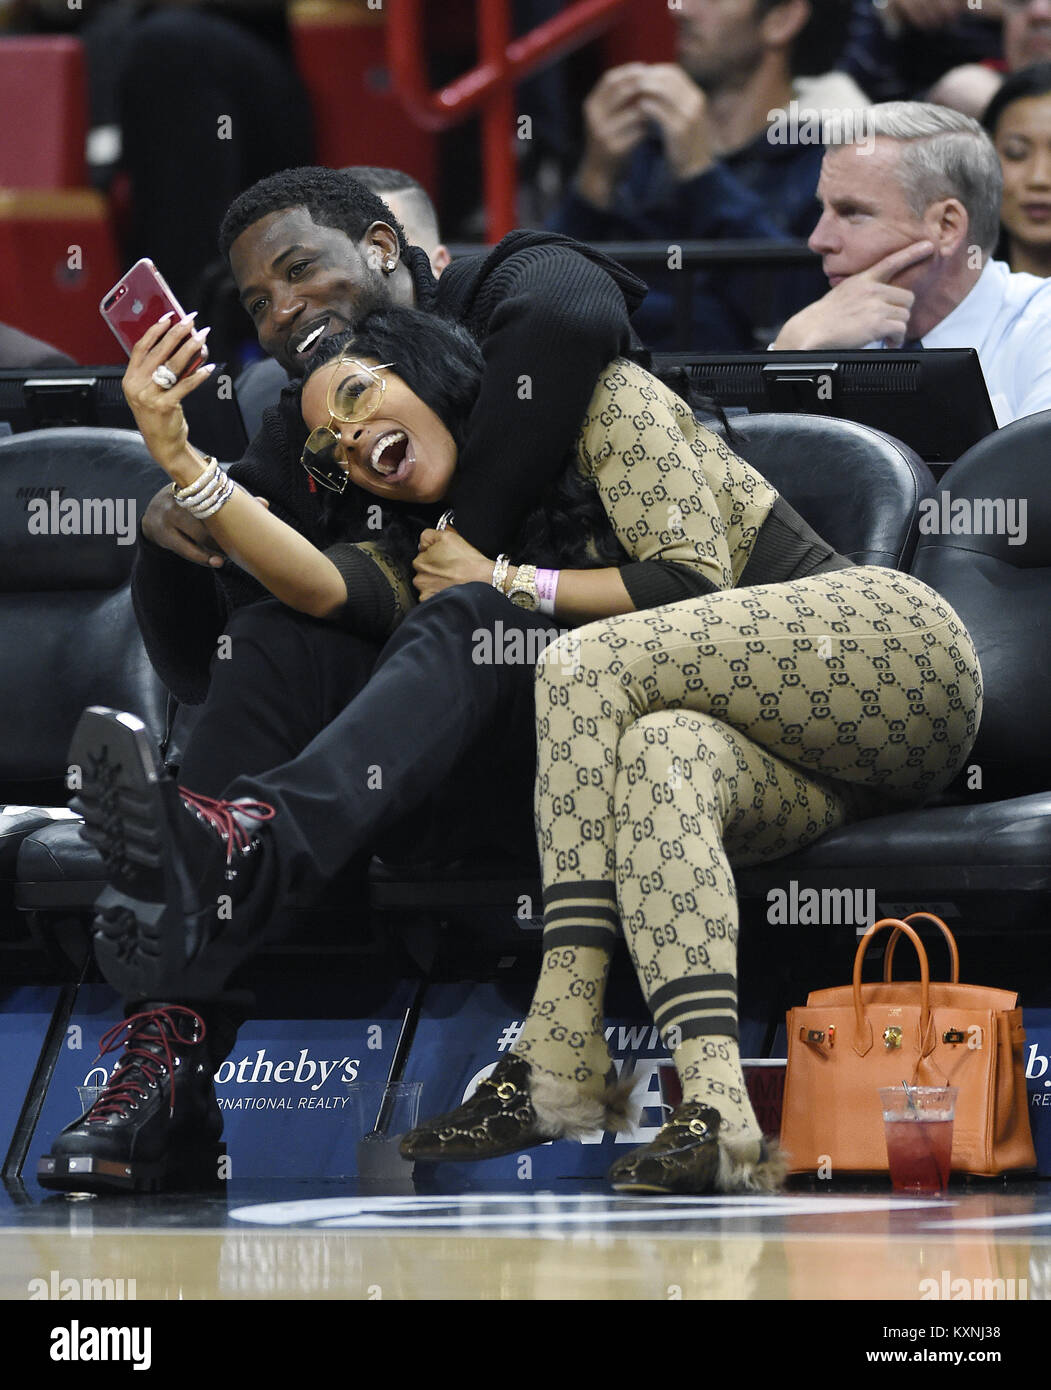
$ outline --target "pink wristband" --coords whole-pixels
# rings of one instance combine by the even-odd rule
[[[536,585],[539,598],[538,611],[548,616],[554,616],[556,592],[561,571],[546,569],[538,569],[536,573]]]

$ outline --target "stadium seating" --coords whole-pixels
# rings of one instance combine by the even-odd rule
[[[66,785],[68,740],[85,704],[106,703],[137,712],[161,737],[165,726],[166,695],[146,657],[130,602],[130,578],[137,519],[165,479],[136,433],[104,429],[54,429],[0,438],[0,590],[4,597],[0,628],[4,659],[0,667],[0,805],[19,805],[26,810],[0,814],[0,899],[10,905],[17,852],[31,830],[51,823],[71,795]]]
[[[968,767],[980,769],[981,787],[967,786],[967,774],[942,804],[862,822],[831,833],[804,853],[739,872],[738,885],[744,911],[792,880],[802,887],[872,886],[884,898],[918,905],[966,900],[973,916],[989,925],[1006,919],[1018,930],[1038,925],[1041,898],[1051,882],[1050,727],[1042,695],[1042,676],[1051,655],[1044,616],[1051,604],[1051,501],[1037,489],[1051,432],[1051,412],[1013,424],[975,447],[946,476],[943,486],[949,501],[986,495],[1027,497],[1029,506],[1028,544],[1013,548],[1003,536],[918,535],[919,504],[938,495],[928,470],[907,448],[875,430],[822,417],[752,417],[736,426],[736,444],[839,549],[860,561],[908,568],[946,594],[973,631],[985,669],[987,696],[982,731]],[[492,954],[537,938],[536,921],[518,905],[538,901],[535,864],[456,864],[436,873],[372,861],[369,898],[374,912],[445,926],[485,919],[477,940]],[[97,858],[67,823],[27,834],[19,856],[18,906],[40,912],[54,906],[89,908],[102,870]]]
[[[0,303],[4,322],[53,344],[77,361],[98,363],[117,360],[121,352],[98,313],[99,301],[121,273],[106,198],[89,186],[86,161],[88,102],[83,46],[78,39],[64,36],[5,38],[0,43],[0,226]]]
[[[0,128],[5,134],[0,146],[0,187],[24,189],[81,188],[87,186],[86,145],[88,122],[87,78],[83,47],[78,39],[66,36],[7,36],[0,45]]]
[[[393,88],[387,62],[385,31],[388,15],[383,9],[334,3],[330,0],[300,0],[291,10],[292,42],[297,66],[310,97],[314,117],[317,163],[335,167],[364,164],[402,168],[428,188],[435,187],[438,150],[435,134],[423,130],[405,110]]]
[[[981,728],[967,768],[940,804],[862,822],[830,833],[803,853],[738,874],[741,899],[759,898],[791,881],[808,888],[872,886],[883,900],[898,904],[941,905],[967,930],[1020,933],[1046,931],[1046,903],[1051,881],[1051,717],[1046,696],[1046,678],[1051,666],[1051,499],[1046,484],[1047,455],[1051,442],[1051,411],[1017,421],[976,444],[946,473],[939,491],[939,518],[958,501],[976,516],[975,499],[1025,499],[1027,511],[1025,544],[1013,544],[1006,534],[933,534],[922,536],[910,569],[950,601],[971,632],[983,667],[985,694]]]
[[[820,417],[754,417],[736,425],[735,446],[767,474],[814,526],[854,559],[910,569],[943,591],[972,629],[986,669],[987,715],[971,763],[982,770],[981,790],[966,786],[943,804],[867,821],[830,833],[805,853],[737,873],[742,912],[742,1021],[753,1056],[769,1054],[785,989],[830,983],[815,976],[815,954],[794,947],[819,940],[815,931],[780,935],[773,951],[769,930],[747,931],[773,888],[872,886],[883,899],[944,911],[953,904],[988,933],[1039,929],[1051,874],[1051,792],[1047,792],[1051,740],[1041,687],[1050,652],[1045,615],[1051,605],[1051,501],[1038,490],[1051,429],[1051,412],[1001,430],[962,458],[942,484],[949,503],[995,495],[1028,499],[1028,544],[1015,547],[1002,535],[919,534],[920,506],[943,505],[927,469],[907,449],[877,431]],[[435,874],[372,861],[369,900],[377,923],[392,925],[393,952],[348,930],[348,900],[319,905],[307,930],[260,962],[274,981],[285,979],[295,953],[329,971],[332,952],[372,952],[368,972],[394,969],[406,980],[422,977],[403,1025],[409,1039],[419,1025],[425,1044],[452,1006],[483,1030],[492,1023],[484,1009],[523,1016],[510,1002],[540,944],[535,865],[463,863]],[[60,636],[39,649],[53,679],[35,663],[13,683],[22,705],[0,746],[0,775],[7,775],[3,757],[28,744],[27,710],[50,712],[58,700],[56,673],[74,675],[43,764],[53,779],[63,771],[67,733],[81,704],[98,702],[135,707],[159,731],[164,705],[132,631],[124,552],[115,567],[92,542],[84,547],[88,591],[74,598],[65,592],[77,547],[34,537],[42,547],[12,569],[22,582],[13,612],[34,614],[35,585],[52,581],[57,613],[76,612],[78,633],[49,618]],[[68,820],[32,829],[32,816],[0,827],[0,854],[21,840],[15,898],[55,960],[63,953],[81,978],[86,961],[91,904],[101,884],[101,861]],[[55,462],[66,452],[59,432],[51,432],[53,446],[26,465],[37,487],[49,492],[72,476],[82,480],[78,496],[99,495],[106,487],[82,462],[62,473]],[[44,1105],[54,1060],[45,1048],[27,1096],[29,1119],[18,1129],[15,1167],[21,1171]],[[103,458],[143,466],[141,503],[151,497],[157,481],[136,437],[97,431],[111,443]],[[130,659],[125,689],[105,686],[104,673],[118,632]],[[458,1072],[481,1065],[493,1045],[480,1035],[472,1052],[461,1037],[455,1048]],[[7,506],[5,556],[30,547],[17,528],[18,508]],[[5,462],[16,455],[17,438],[0,447],[0,489],[7,487]],[[419,1076],[422,1062],[399,1045],[400,1064]],[[69,1015],[74,998],[66,991],[55,1006],[60,1021]],[[294,1025],[309,1040],[321,1025],[304,1020]],[[516,986],[503,968],[521,957]],[[16,647],[29,615],[9,630]],[[111,615],[113,630],[99,631],[103,610]],[[113,609],[105,585],[118,586]],[[779,975],[772,962],[791,956]],[[15,587],[5,568],[4,587]]]

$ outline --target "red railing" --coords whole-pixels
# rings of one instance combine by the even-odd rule
[[[413,118],[426,130],[441,131],[461,122],[481,108],[483,177],[488,239],[494,242],[516,225],[515,84],[573,49],[583,46],[609,26],[633,0],[576,0],[558,15],[518,38],[511,38],[510,0],[478,0],[478,61],[476,66],[439,90],[431,90],[424,64],[424,0],[388,0],[387,40],[389,65],[397,94]]]

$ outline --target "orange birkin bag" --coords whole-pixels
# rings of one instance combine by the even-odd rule
[[[904,920],[887,918],[872,925],[857,945],[852,985],[812,991],[805,1007],[794,1008],[787,1014],[788,1048],[781,1135],[789,1172],[888,1172],[888,1162],[878,1088],[902,1085],[958,1087],[951,1160],[951,1170],[990,1177],[1010,1170],[1035,1168],[1036,1160],[1029,1120],[1024,1069],[1024,1029],[1016,992],[959,983],[959,956],[955,940],[945,923],[930,913],[914,913]],[[951,980],[931,983],[925,946],[909,923],[919,917],[936,923],[950,944]],[[919,981],[891,981],[894,948],[901,934],[909,937],[919,956]],[[874,938],[889,927],[894,929],[886,951],[883,982],[862,984],[863,961]]]

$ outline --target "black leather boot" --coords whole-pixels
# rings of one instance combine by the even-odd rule
[[[155,1191],[162,1188],[213,1188],[220,1179],[219,1163],[226,1147],[219,1142],[223,1124],[214,1089],[212,1062],[205,1044],[206,1024],[197,1012],[180,1004],[148,1004],[107,1032],[99,1043],[100,1056],[116,1050],[123,1041],[125,1051],[111,1079],[91,1108],[56,1137],[49,1153],[39,1160],[37,1174],[41,1186],[52,1190],[102,1193]]]
[[[273,808],[259,802],[213,800],[177,786],[160,764],[149,729],[133,715],[93,706],[84,712],[73,735],[69,756],[71,766],[81,769],[81,789],[70,805],[85,818],[82,833],[101,852],[109,881],[95,902],[94,947],[100,970],[124,998],[208,997],[249,954],[259,926],[243,904],[262,860],[262,823],[274,817]]]

